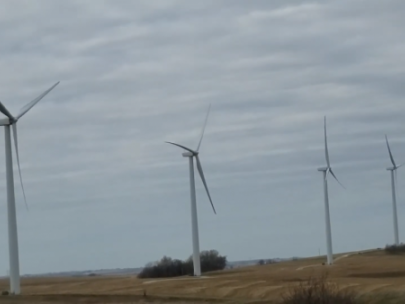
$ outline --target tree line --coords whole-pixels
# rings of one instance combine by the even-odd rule
[[[385,249],[386,253],[391,254],[405,254],[405,244],[402,243],[398,245],[394,244],[395,245],[386,245]]]
[[[188,275],[193,275],[194,272],[192,255],[186,260],[173,259],[169,257],[165,256],[159,261],[154,263],[148,263],[138,275],[138,278],[160,278],[181,276]],[[215,250],[210,250],[200,252],[201,270],[202,272],[206,272],[219,270],[223,270],[227,264],[227,260],[226,256],[222,256]]]

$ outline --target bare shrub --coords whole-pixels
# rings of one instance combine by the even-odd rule
[[[386,253],[391,254],[405,254],[405,244],[402,243],[398,245],[386,245],[385,250]]]
[[[358,304],[363,303],[358,297],[355,292],[347,290],[340,289],[338,285],[335,283],[328,282],[326,272],[319,277],[309,277],[306,281],[302,282],[298,285],[292,287],[282,296],[282,300],[280,304]]]
[[[138,275],[138,278],[160,278],[181,276],[193,274],[193,261],[191,255],[187,260],[183,261],[164,256],[161,260],[155,263],[148,263]],[[201,271],[204,272],[219,270],[223,270],[226,266],[227,262],[226,256],[219,255],[218,251],[214,250],[200,252]]]

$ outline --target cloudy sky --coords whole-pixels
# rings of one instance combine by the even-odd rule
[[[201,160],[217,213],[213,214],[200,179],[196,180],[201,249],[216,249],[230,260],[317,255],[326,252],[322,175],[316,169],[325,165],[323,145],[323,116],[327,115],[330,158],[336,174],[347,190],[330,179],[329,188],[334,252],[340,252],[378,247],[393,242],[392,211],[389,173],[385,169],[390,164],[383,136],[388,133],[397,163],[405,162],[404,113],[405,43],[403,39],[405,2],[399,0],[286,1],[205,0],[201,1],[92,1],[4,0],[0,12],[0,100],[14,113],[57,81],[62,82],[19,122],[20,154],[29,212],[25,209],[21,189],[15,175],[21,267],[22,273],[111,268],[137,267],[166,255],[183,259],[192,253],[187,159],[181,156],[182,150],[164,143],[172,140],[195,149],[208,105],[213,104],[201,150]],[[8,255],[5,165],[0,170],[0,274],[6,274],[8,267]],[[400,237],[404,240],[405,217],[403,173],[398,174],[398,202]],[[0,145],[4,147],[4,136],[0,136]],[[4,160],[4,149],[0,149],[0,158]]]

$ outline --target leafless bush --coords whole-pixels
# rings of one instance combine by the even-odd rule
[[[354,292],[347,290],[340,289],[338,285],[335,283],[328,282],[326,272],[319,277],[312,277],[296,286],[290,288],[287,293],[282,296],[282,300],[280,304],[358,304],[363,303]]]
[[[185,261],[183,261],[164,256],[159,262],[154,263],[150,263],[144,267],[142,271],[138,274],[138,278],[157,278],[172,277],[188,275],[193,275],[193,266],[192,255]],[[210,250],[208,251],[202,251],[200,254],[201,271],[204,272],[219,270],[223,270],[226,266],[227,262],[226,256],[219,255],[218,251],[214,250]]]
[[[386,253],[391,254],[405,254],[405,244],[402,243],[398,245],[386,245],[385,250]]]

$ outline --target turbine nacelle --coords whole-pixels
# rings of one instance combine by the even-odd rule
[[[12,123],[10,119],[6,117],[7,118],[1,118],[0,121],[0,126],[4,126],[12,124]]]
[[[199,152],[192,153],[194,152],[187,151],[185,152],[183,152],[182,155],[184,157],[193,157],[199,154],[197,153]]]
[[[318,168],[318,171],[323,172],[327,171],[328,169],[328,167],[321,167],[323,168]]]
[[[386,168],[386,170],[391,171],[393,171],[397,169],[396,167],[388,167],[390,168]]]

